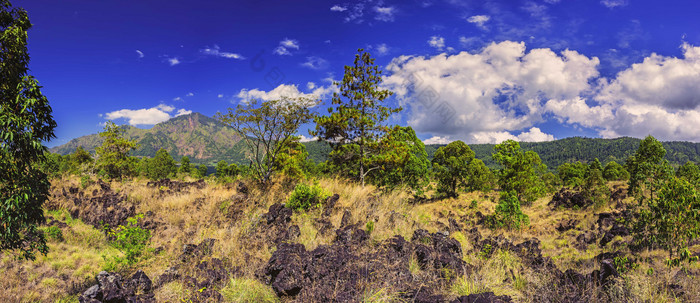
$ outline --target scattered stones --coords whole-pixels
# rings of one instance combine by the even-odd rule
[[[452,301],[451,303],[508,303],[513,302],[511,297],[505,295],[501,296],[497,296],[492,292],[484,292],[486,293],[472,294],[467,296],[463,296],[459,298]]]
[[[572,219],[566,219],[568,220],[563,220],[558,223],[556,227],[557,231],[562,232],[563,232],[576,228],[576,227],[579,222],[578,220]]]
[[[573,191],[567,188],[562,188],[559,192],[555,193],[552,199],[547,205],[555,209],[559,207],[570,208],[576,207],[582,209],[587,207],[593,204],[593,203],[590,199],[586,199],[583,194],[579,192]]]
[[[85,291],[79,298],[79,302],[84,303],[111,302],[156,302],[152,289],[152,284],[150,280],[143,271],[139,270],[129,280],[123,281],[121,275],[114,273],[110,273],[103,271],[96,276],[97,283]]]
[[[169,195],[175,193],[179,193],[186,190],[189,190],[190,186],[200,190],[207,186],[203,179],[193,182],[188,182],[172,180],[166,178],[161,180],[148,182],[146,186],[151,187],[158,188],[162,194]]]

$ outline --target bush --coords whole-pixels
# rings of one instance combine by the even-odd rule
[[[93,182],[90,177],[91,176],[86,175],[82,175],[80,179],[80,184],[82,189],[85,189],[93,183]]]
[[[142,254],[146,247],[151,235],[149,230],[143,229],[137,225],[139,219],[143,218],[143,213],[127,219],[127,226],[122,225],[108,232],[108,236],[112,239],[112,245],[123,252],[128,262],[131,264],[135,263]]]
[[[317,185],[311,186],[301,183],[296,186],[289,199],[286,205],[290,208],[294,210],[306,210],[312,207],[320,205],[321,201],[325,199],[330,195],[324,189]]]
[[[53,239],[57,241],[63,241],[64,239],[62,231],[59,227],[55,226],[49,226],[51,227],[47,227],[44,231],[44,233],[49,239]]]
[[[487,219],[488,225],[493,228],[521,229],[523,227],[529,224],[529,217],[520,210],[520,203],[515,193],[511,191],[502,192],[494,214],[489,216]]]

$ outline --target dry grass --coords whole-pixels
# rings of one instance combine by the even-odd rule
[[[241,276],[232,280],[220,291],[229,302],[275,302],[268,287],[255,280],[255,273],[269,259],[275,248],[263,243],[250,243],[251,235],[261,217],[273,203],[285,203],[293,185],[280,182],[264,190],[251,186],[247,200],[233,198],[238,194],[235,189],[209,181],[205,188],[164,195],[159,189],[145,186],[146,180],[138,179],[110,184],[114,190],[127,195],[127,202],[135,205],[137,213],[151,213],[161,225],[153,234],[148,248],[162,248],[162,253],[149,256],[132,267],[123,269],[126,275],[138,268],[154,279],[176,260],[184,244],[198,243],[207,238],[217,239],[211,257],[229,260],[232,265],[241,268]],[[81,185],[77,177],[65,177],[53,182],[56,194],[46,206],[56,210],[47,214],[70,225],[64,232],[65,241],[50,241],[50,253],[33,261],[16,261],[9,256],[0,254],[0,273],[6,278],[0,280],[0,302],[34,302],[75,301],[76,297],[70,291],[70,285],[78,285],[76,289],[83,291],[105,265],[104,256],[117,256],[122,254],[110,246],[102,232],[71,218],[63,208],[69,204],[59,194],[61,189]],[[341,196],[329,219],[336,228],[340,225],[344,208],[352,211],[352,222],[365,226],[371,221],[374,226],[370,236],[373,244],[399,234],[409,240],[416,229],[425,229],[432,232],[449,230],[449,218],[456,219],[467,231],[475,226],[477,212],[486,215],[493,213],[499,193],[465,193],[456,198],[417,202],[404,189],[383,192],[372,186],[363,187],[341,179],[312,180],[331,193]],[[503,235],[515,244],[533,237],[540,239],[543,255],[551,257],[561,270],[572,269],[586,274],[599,267],[594,258],[600,253],[613,251],[611,243],[603,249],[593,244],[581,252],[573,246],[579,231],[559,232],[554,228],[561,220],[579,220],[577,228],[587,231],[596,225],[597,213],[613,211],[613,206],[607,205],[598,209],[570,210],[552,210],[546,205],[551,198],[542,198],[522,210],[530,217],[531,225],[520,231],[489,230],[478,226],[483,237]],[[454,232],[450,235],[462,244],[465,261],[476,269],[467,275],[455,276],[445,294],[451,297],[488,291],[513,297],[516,302],[531,302],[533,293],[556,299],[558,290],[551,277],[527,267],[514,254],[498,250],[488,259],[481,258],[464,232]],[[610,302],[675,302],[676,298],[666,285],[673,283],[683,286],[684,291],[696,294],[690,299],[700,297],[698,278],[675,278],[678,272],[663,266],[664,253],[660,251],[642,252],[640,258],[646,260],[637,270],[623,275],[613,288],[587,290],[604,293]],[[334,232],[323,236],[318,233],[316,222],[325,209],[315,208],[306,212],[294,212],[291,223],[299,226],[301,234],[297,241],[310,250],[333,242]],[[166,284],[155,290],[158,302],[176,302],[188,298],[190,290],[178,281]],[[391,302],[397,298],[390,288],[365,285],[363,298],[364,302]],[[409,264],[410,273],[418,278],[422,273],[414,257]],[[240,210],[242,215],[235,220],[226,216],[230,206]],[[100,186],[92,185],[84,189],[88,196]],[[700,265],[691,265],[690,270],[700,271]],[[653,275],[646,274],[649,268],[655,269]]]

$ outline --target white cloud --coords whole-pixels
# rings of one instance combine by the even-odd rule
[[[437,36],[433,36],[428,40],[428,44],[432,47],[435,48],[440,51],[444,49],[445,45],[445,42],[443,37]]]
[[[182,101],[182,98],[180,97],[177,97],[173,98],[173,101]]]
[[[306,142],[317,141],[318,139],[319,138],[315,136],[310,138],[303,135],[298,136],[300,137],[300,142]]]
[[[389,47],[384,43],[380,44],[379,43],[376,47],[377,53],[379,56],[385,55],[388,53],[389,49]]]
[[[128,123],[133,126],[140,125],[152,125],[166,121],[173,117],[170,113],[174,112],[175,107],[169,105],[161,104],[158,106],[146,109],[139,109],[135,110],[129,109],[122,109],[104,114],[104,118],[108,120],[126,119]],[[178,116],[191,113],[192,111],[183,109],[179,109],[174,116]]]
[[[315,56],[309,56],[311,57],[307,57],[307,61],[301,64],[301,66],[316,70],[328,68],[328,63],[325,59]]]
[[[331,84],[328,86],[318,86],[314,84],[312,89],[307,83],[307,87],[310,92],[306,93],[300,91],[298,87],[295,85],[282,84],[270,91],[265,91],[257,89],[243,89],[236,95],[242,103],[252,99],[262,100],[263,101],[278,100],[284,97],[291,98],[305,98],[317,100],[328,96],[335,92],[338,92],[337,87]]]
[[[143,52],[139,50],[135,50],[135,51],[137,54],[139,58],[144,58],[144,56],[145,56]]]
[[[393,90],[403,107],[409,108],[407,122],[418,132],[473,143],[498,142],[507,139],[532,140],[547,140],[551,137],[532,127],[543,120],[544,104],[549,100],[569,100],[592,91],[588,80],[599,76],[596,66],[600,63],[596,57],[590,58],[568,49],[558,54],[548,49],[533,49],[526,53],[525,43],[506,41],[499,43],[492,43],[477,53],[462,52],[454,55],[443,54],[428,58],[422,57],[402,56],[394,59],[386,69],[391,76],[385,77],[385,85]],[[526,129],[530,130],[517,136],[513,134]]]
[[[215,45],[211,48],[207,47],[203,49],[200,50],[201,53],[205,55],[213,56],[230,59],[238,59],[240,60],[245,59],[242,55],[235,53],[221,51],[219,45]]]
[[[628,0],[601,0],[600,3],[605,6],[609,8],[622,7],[627,5],[628,4]]]
[[[218,98],[222,98],[225,96],[222,94],[218,94],[217,96]]]
[[[336,12],[342,12],[347,10],[347,7],[345,6],[335,5],[331,7],[330,10]]]
[[[468,22],[476,24],[479,28],[485,29],[484,23],[485,23],[490,20],[490,16],[486,15],[475,15],[467,18],[467,20]]]
[[[316,84],[313,82],[308,82],[306,86],[307,86],[307,89],[312,90],[315,88],[316,88]]]
[[[299,42],[298,41],[293,39],[285,38],[285,39],[281,40],[278,47],[273,51],[275,54],[280,55],[291,55],[290,49],[300,50]]]
[[[454,140],[451,140],[447,137],[434,136],[430,138],[422,141],[425,144],[447,144],[453,141]]]
[[[194,93],[190,92],[186,94],[186,97],[190,97],[194,96]]]
[[[376,13],[375,19],[379,21],[389,22],[393,22],[394,20],[394,15],[396,11],[397,10],[393,7],[385,7],[376,6],[374,9]]]
[[[179,109],[176,113],[175,117],[178,117],[179,116],[191,114],[192,112],[191,110]]]
[[[172,66],[177,65],[181,63],[179,59],[177,57],[169,58],[166,57],[166,59],[170,66]]]

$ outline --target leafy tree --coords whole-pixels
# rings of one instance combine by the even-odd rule
[[[103,132],[98,134],[105,139],[102,146],[96,148],[97,160],[98,167],[105,172],[107,177],[111,179],[120,179],[124,176],[131,176],[134,172],[134,164],[129,157],[129,153],[137,147],[136,141],[125,139],[123,135],[124,130],[111,121],[107,121]]]
[[[676,172],[676,176],[684,179],[697,187],[700,186],[700,169],[694,162],[688,161],[683,165],[678,168]]]
[[[466,187],[468,191],[488,191],[492,190],[497,182],[497,179],[495,175],[492,170],[487,167],[481,159],[476,159],[476,158],[468,164],[468,183]]]
[[[611,181],[621,180],[625,180],[629,179],[629,174],[623,166],[614,161],[610,161],[605,167],[603,171],[603,176],[606,180]]]
[[[440,147],[435,153],[432,163],[433,170],[438,181],[438,185],[437,189],[438,193],[443,194],[449,197],[457,197],[457,191],[460,189],[466,189],[469,184],[470,174],[469,167],[470,163],[474,161],[474,152],[470,149],[468,145],[461,141],[454,141],[443,147]]]
[[[196,178],[204,178],[207,174],[207,168],[204,164],[200,164],[194,172]]]
[[[647,199],[653,199],[654,194],[656,193],[665,179],[670,175],[668,162],[663,159],[666,152],[662,144],[652,136],[648,136],[640,142],[639,147],[634,156],[630,157],[626,163],[627,169],[630,174],[629,187],[629,191],[640,198],[640,203]],[[649,197],[645,194],[649,191]]]
[[[224,160],[222,160],[218,162],[215,167],[216,173],[217,178],[221,178],[227,176],[228,174],[228,163]]]
[[[414,131],[411,127],[407,127],[395,126],[382,138],[379,144],[379,155],[373,164],[381,168],[370,175],[372,183],[391,189],[404,185],[408,186],[419,195],[423,195],[423,189],[428,181],[428,171],[429,163],[424,145],[420,139],[418,139]]]
[[[500,197],[494,213],[487,218],[487,221],[492,228],[520,229],[525,226],[529,225],[529,217],[521,211],[520,202],[515,192],[509,191],[503,191]]]
[[[181,159],[181,164],[179,170],[181,173],[185,174],[189,174],[191,170],[190,161],[189,157],[185,156],[184,155]]]
[[[355,176],[364,187],[366,176],[372,171],[381,168],[373,164],[379,145],[380,138],[390,130],[384,123],[392,113],[400,112],[401,108],[392,108],[385,105],[385,99],[394,93],[379,88],[382,81],[381,71],[368,52],[360,48],[355,57],[354,66],[345,66],[343,81],[334,83],[339,86],[340,94],[334,93],[332,100],[334,107],[330,107],[328,116],[315,117],[316,129],[310,133],[330,143],[333,149],[329,156],[333,165],[339,170],[348,175]]]
[[[562,182],[560,178],[556,175],[551,172],[546,172],[542,177],[545,187],[545,191],[548,193],[553,193],[559,190]]]
[[[73,154],[70,155],[70,160],[71,172],[76,173],[81,173],[90,170],[90,165],[94,163],[91,154],[87,151],[81,146],[78,146]]]
[[[585,196],[593,201],[595,205],[600,206],[606,203],[610,195],[610,191],[606,184],[606,183],[602,176],[602,165],[596,157],[593,162],[589,166],[587,171],[587,175],[582,187],[582,191]]]
[[[172,176],[176,173],[177,169],[176,163],[172,157],[165,149],[161,148],[156,153],[155,157],[147,162],[147,168],[146,175],[149,179],[154,180],[162,179],[167,178]]]
[[[0,251],[8,250],[18,252],[20,257],[33,259],[36,251],[46,255],[48,249],[44,236],[36,227],[44,221],[42,205],[48,198],[50,184],[46,175],[38,166],[44,160],[47,149],[41,143],[54,138],[54,130],[56,126],[47,98],[43,95],[36,79],[27,74],[29,57],[27,49],[27,31],[31,26],[26,11],[20,8],[13,8],[8,0],[0,0]]]
[[[308,157],[308,153],[305,146],[300,143],[300,137],[294,136],[283,145],[277,158],[274,165],[275,170],[281,173],[287,177],[295,180],[298,179],[304,178],[306,174],[305,168],[305,164]]]
[[[646,208],[641,209],[636,226],[634,236],[636,243],[651,245],[656,244],[668,251],[671,264],[676,265],[681,261],[690,257],[688,250],[689,242],[700,237],[700,196],[694,186],[684,179],[672,176],[660,189],[657,196],[652,199]]]
[[[575,163],[564,163],[558,167],[558,176],[562,181],[564,186],[570,187],[572,188],[576,187],[581,186],[584,182],[588,168],[587,166],[579,161]]]
[[[301,125],[308,122],[314,117],[310,110],[317,102],[303,98],[283,98],[279,100],[261,102],[253,100],[237,106],[234,112],[230,107],[227,114],[218,113],[217,118],[223,123],[230,125],[240,134],[251,153],[249,157],[253,164],[252,171],[259,182],[263,185],[268,185],[271,181],[271,177],[275,171],[275,164],[282,150],[291,139]]]
[[[502,143],[494,147],[495,152],[492,156],[502,167],[498,174],[499,182],[499,187],[504,191],[514,191],[518,197],[519,200],[529,204],[534,201],[545,193],[545,189],[544,184],[540,176],[546,171],[546,167],[541,161],[537,153],[531,151],[523,152],[518,142],[511,140],[507,140]]]

